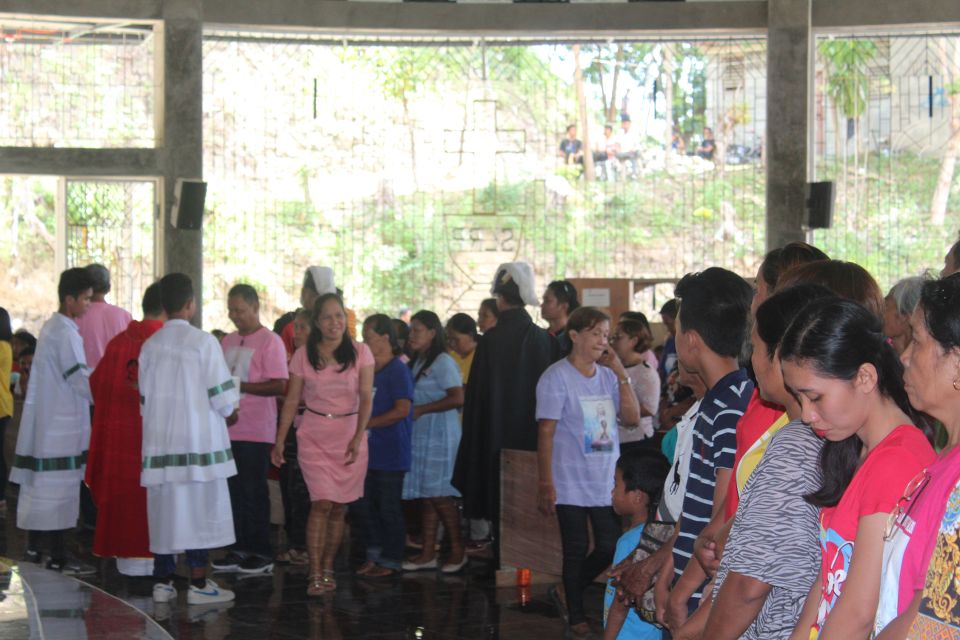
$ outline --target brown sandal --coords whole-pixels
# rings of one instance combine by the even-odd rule
[[[308,580],[307,595],[311,597],[321,596],[327,592],[323,575],[315,574],[310,576]]]
[[[333,591],[337,588],[337,584],[335,578],[335,574],[333,570],[324,570],[321,580],[323,587],[326,591]]]

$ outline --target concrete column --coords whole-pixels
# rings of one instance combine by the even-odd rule
[[[164,180],[161,216],[159,223],[162,262],[159,273],[181,272],[191,276],[196,292],[197,312],[193,323],[200,327],[202,315],[202,231],[177,230],[172,226],[170,215],[175,184],[178,178],[202,178],[203,162],[202,99],[202,33],[203,23],[202,0],[164,0],[163,7],[162,38],[158,39],[158,77],[163,79],[157,95],[158,104],[162,104],[162,115],[158,128],[158,140],[161,147],[161,167]]]
[[[806,240],[802,227],[805,209],[805,188],[808,172],[808,141],[810,86],[812,59],[812,43],[811,22],[812,0],[768,0],[767,85],[767,148],[766,242],[767,250],[779,247],[789,242]]]

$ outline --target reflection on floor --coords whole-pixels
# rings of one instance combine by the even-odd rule
[[[92,533],[80,532],[71,538],[70,551],[98,567],[98,574],[82,581],[56,574],[31,563],[0,560],[0,639],[41,638],[55,640],[112,639],[229,639],[248,640],[388,638],[404,639],[491,638],[563,638],[564,626],[546,597],[546,587],[535,586],[523,594],[516,588],[494,589],[489,560],[472,559],[465,573],[446,577],[434,572],[409,573],[401,577],[372,579],[353,576],[344,557],[337,573],[338,591],[322,598],[306,597],[306,567],[277,567],[273,575],[244,578],[237,574],[213,575],[223,586],[236,590],[237,600],[223,605],[191,606],[186,603],[186,583],[178,584],[179,596],[174,605],[155,605],[152,599],[152,580],[127,578],[118,574],[112,560],[100,560],[89,555]],[[12,500],[9,514],[0,524],[0,555],[15,559],[22,557],[25,535],[16,528]],[[599,618],[602,593],[597,585],[588,590],[588,612]]]

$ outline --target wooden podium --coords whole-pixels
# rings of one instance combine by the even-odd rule
[[[561,573],[562,555],[558,523],[555,516],[545,516],[537,510],[538,488],[538,468],[536,452],[505,449],[501,450],[501,474],[500,541],[501,565],[497,573],[497,586],[512,586],[516,584],[516,568],[530,568],[532,582],[537,583],[557,582]]]

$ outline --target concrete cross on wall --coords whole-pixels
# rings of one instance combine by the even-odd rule
[[[503,154],[521,154],[525,152],[526,138],[526,130],[500,128],[498,120],[499,112],[498,101],[489,99],[480,99],[472,102],[468,116],[468,126],[461,130],[444,130],[444,151],[449,154],[458,154],[459,164],[464,165],[464,156],[469,156],[470,183],[473,190],[473,208],[475,214],[496,215],[497,166],[498,157]]]

